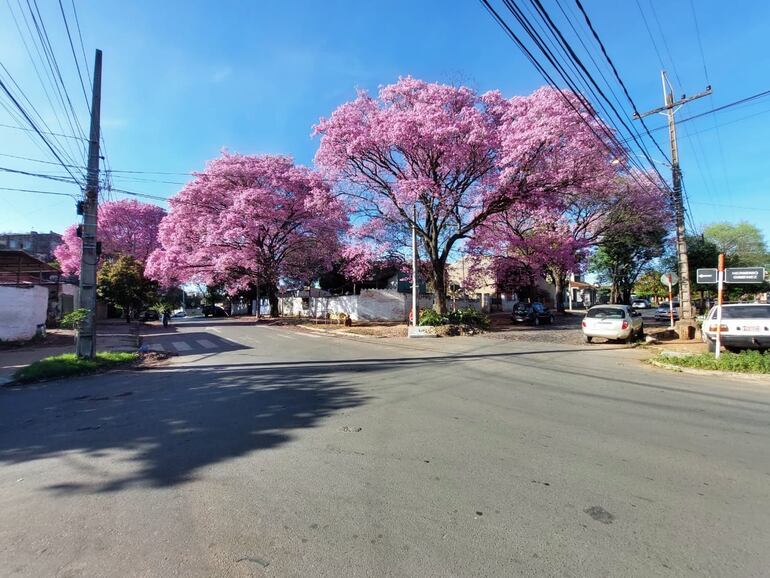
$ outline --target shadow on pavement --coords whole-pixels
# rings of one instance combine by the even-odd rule
[[[316,427],[323,418],[338,411],[365,403],[366,399],[333,372],[297,367],[255,368],[182,372],[174,377],[160,372],[127,373],[88,378],[66,383],[56,382],[23,390],[0,390],[0,464],[11,464],[47,458],[63,457],[74,452],[97,458],[116,450],[131,451],[132,472],[122,477],[109,476],[97,483],[53,483],[48,489],[61,493],[115,492],[133,486],[167,487],[194,480],[198,469],[259,450],[277,447],[290,441],[297,430]]]

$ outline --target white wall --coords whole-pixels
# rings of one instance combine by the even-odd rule
[[[34,286],[14,287],[0,286],[0,341],[22,341],[31,339],[35,336],[38,326],[45,324],[47,312],[49,291],[45,286]]]
[[[315,318],[324,318],[328,315],[335,315],[339,313],[345,313],[354,321],[364,320],[381,321],[406,321],[411,305],[411,294],[405,294],[392,290],[364,289],[360,295],[353,295],[333,297],[315,297],[309,298],[289,297],[280,299],[279,311],[285,316],[299,316]],[[420,298],[418,304],[421,309],[432,307],[432,298]]]

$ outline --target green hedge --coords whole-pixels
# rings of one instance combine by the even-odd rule
[[[419,324],[423,326],[458,325],[468,325],[485,329],[489,328],[489,317],[486,315],[472,308],[466,308],[447,312],[445,315],[441,315],[432,309],[426,309],[421,312],[419,318]]]
[[[720,358],[716,359],[713,353],[707,353],[677,356],[660,354],[654,360],[658,362],[671,365],[701,369],[726,371],[731,372],[766,374],[770,373],[770,351],[763,354],[755,350],[748,350],[738,353],[725,352],[720,354]]]

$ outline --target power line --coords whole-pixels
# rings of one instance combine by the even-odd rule
[[[587,25],[600,48],[612,71],[633,109],[634,115],[639,116],[638,109],[619,73],[614,63],[610,57],[603,42],[599,36],[582,4],[580,0],[575,0],[577,6],[584,18]],[[665,159],[670,162],[666,154],[657,142],[652,136],[649,129],[643,119],[640,119],[643,127],[648,136]],[[647,155],[649,160],[652,164],[652,159]]]
[[[57,192],[53,191],[47,191],[31,189],[16,188],[10,187],[0,187],[0,190],[6,191],[19,192],[38,194],[52,195],[59,196],[66,196],[75,199],[79,198],[77,196],[70,193]]]
[[[45,179],[68,183],[81,184],[73,177],[71,178],[58,175],[39,173],[4,167],[0,167],[0,172],[4,172]]]
[[[597,117],[591,106],[575,87],[574,83],[559,62],[543,43],[542,38],[532,28],[527,19],[516,6],[508,0],[503,0],[506,6],[548,61],[570,87],[573,92],[574,96],[591,116],[598,120],[600,129],[604,133],[604,137],[600,136],[594,126],[588,122],[572,101],[557,84],[552,76],[535,57],[532,52],[492,6],[488,0],[480,0],[484,6],[497,23],[515,43],[544,78],[561,96],[567,104],[589,128],[598,141],[615,157],[622,156],[623,147],[619,142],[616,135]],[[643,176],[649,179],[657,188],[666,182],[653,165],[653,169],[661,178],[660,182],[654,181],[640,165],[639,170]],[[628,174],[638,182],[637,176],[632,169]],[[625,161],[631,164],[638,164],[633,158],[629,157]],[[639,146],[641,150],[646,151],[643,146]]]
[[[49,134],[57,136],[63,136],[64,128],[60,118],[37,63],[28,44],[10,1],[6,0],[7,4],[15,25],[37,77],[50,106],[55,120],[59,127],[60,133],[55,133],[51,132],[43,118],[38,114],[42,125],[47,128]],[[42,57],[40,49],[35,41],[28,21],[24,11],[21,5],[21,0],[17,0],[18,8],[38,57],[42,64]],[[68,153],[67,148],[62,142],[57,139],[57,143],[63,156],[67,156],[71,162],[74,157],[69,156],[74,149],[70,146]],[[53,90],[53,83],[49,71],[45,69],[50,85]],[[31,102],[30,106],[35,110]],[[69,138],[68,134],[65,138]],[[75,157],[80,153],[76,153]]]
[[[60,10],[65,27],[67,36],[77,71],[85,102],[89,112],[91,107],[85,86],[78,58],[77,58],[68,23],[63,6],[62,1],[58,0]]]
[[[46,135],[59,137],[78,140],[87,140],[82,137],[47,131],[40,131],[40,133]],[[0,123],[0,127],[8,128],[22,131],[31,132],[37,132],[32,129],[24,127],[17,126]]]
[[[24,108],[13,95],[5,84],[1,78],[0,81],[0,87],[12,101],[16,107],[22,114],[30,125],[49,148],[59,162],[77,183],[79,181],[74,175],[58,153],[45,136],[40,131],[34,122]]]

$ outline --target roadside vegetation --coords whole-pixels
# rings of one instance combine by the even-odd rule
[[[15,383],[22,384],[43,380],[95,373],[120,366],[132,364],[140,357],[137,353],[127,352],[99,352],[94,359],[79,358],[74,354],[63,354],[42,359],[31,364],[17,371],[13,376]]]
[[[490,325],[490,320],[488,316],[471,308],[466,308],[449,311],[443,315],[438,313],[432,309],[424,309],[419,316],[419,325],[424,326],[463,325],[486,330]]]
[[[743,373],[770,374],[770,352],[761,353],[753,350],[737,353],[725,352],[721,354],[719,359],[715,358],[713,354],[707,353],[677,356],[661,354],[654,358],[656,362],[669,365],[701,369]]]

